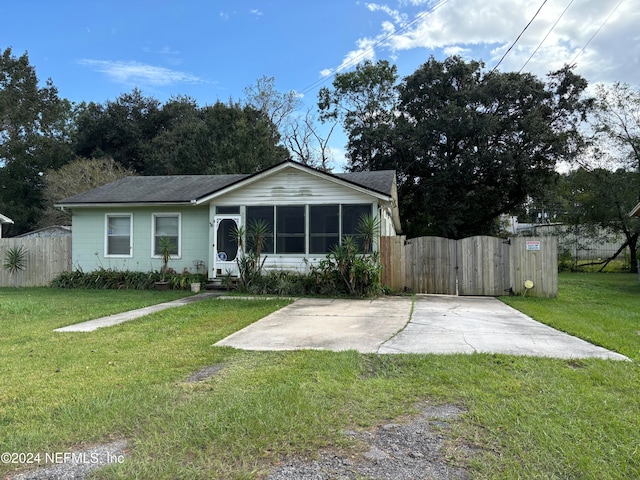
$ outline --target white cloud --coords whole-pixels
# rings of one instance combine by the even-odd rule
[[[251,14],[257,17],[259,17],[263,15],[263,12],[260,11],[256,9],[249,10]]]
[[[355,49],[347,53],[337,71],[352,66],[359,61],[378,57],[403,59],[403,52],[425,50],[424,58],[431,54],[437,57],[454,54],[485,61],[487,68],[492,68],[535,15],[541,3],[528,0],[493,0],[489,2],[478,2],[474,0],[450,0],[442,3],[431,0],[388,0],[392,6],[370,3],[364,5],[371,12],[385,12],[390,17],[380,24],[380,32],[376,37],[359,39]],[[557,0],[546,3],[499,67],[503,71],[529,71],[541,77],[565,64],[577,61],[577,71],[591,83],[602,81],[617,81],[637,83],[640,60],[640,44],[637,26],[640,21],[640,11],[633,2],[613,0],[588,0],[574,1],[563,14],[571,0]],[[537,47],[539,51],[526,63]],[[607,19],[617,5],[617,10]]]
[[[348,70],[358,64],[367,60],[375,60],[375,48],[376,40],[374,39],[365,38],[357,40],[357,49],[347,53],[342,62],[339,66],[333,69],[323,69],[320,73],[321,77],[325,77],[344,70]]]
[[[77,62],[81,65],[89,67],[96,71],[104,74],[114,82],[131,85],[165,86],[180,83],[203,83],[204,80],[192,74],[188,73],[133,61],[115,61],[86,59],[82,59]]]
[[[395,23],[402,24],[406,23],[407,19],[407,15],[400,12],[399,10],[393,9],[386,5],[382,5],[371,3],[367,3],[366,6],[371,12],[381,11],[385,13],[390,16]]]

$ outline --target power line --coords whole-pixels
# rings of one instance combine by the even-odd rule
[[[522,71],[531,60],[538,50],[546,40],[551,33],[555,28],[561,19],[567,11],[574,1],[575,0],[571,0],[560,15],[551,28],[544,37],[529,57],[525,63],[520,69],[517,73],[521,73]]]
[[[441,0],[429,10],[420,13],[410,22],[404,25],[396,31],[391,32],[377,41],[351,60],[341,67],[334,69],[332,73],[317,80],[299,92],[303,95],[325,83],[331,78],[335,77],[336,74],[359,63],[370,50],[380,46],[392,38],[404,32],[428,15],[429,15],[448,2],[450,0]]]
[[[491,73],[495,71],[515,45],[524,33],[535,19],[548,0],[544,0],[540,7],[532,18],[520,33],[495,66],[491,70],[489,73]]]
[[[578,57],[584,52],[587,47],[595,37],[601,30],[618,8],[624,0],[620,0],[604,21],[596,31],[591,37],[580,51],[574,58],[571,64],[575,64]]]

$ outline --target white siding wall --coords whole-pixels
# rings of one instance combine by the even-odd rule
[[[361,193],[331,181],[293,169],[286,169],[257,181],[251,185],[215,199],[214,202],[219,205],[278,205],[311,204],[360,203],[369,203],[373,201],[373,197],[365,193]]]

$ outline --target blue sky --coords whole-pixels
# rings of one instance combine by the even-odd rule
[[[567,63],[577,62],[577,71],[591,83],[621,81],[638,86],[640,69],[640,9],[636,0],[388,0],[384,3],[349,0],[179,0],[115,0],[111,1],[75,0],[6,0],[0,3],[0,50],[11,46],[16,57],[27,51],[41,81],[51,77],[61,96],[75,102],[112,100],[135,87],[163,102],[175,94],[192,96],[200,106],[230,99],[243,100],[245,88],[262,76],[275,77],[277,90],[300,92],[306,106],[314,106],[320,86],[330,86],[333,72],[347,70],[360,60],[388,59],[396,64],[401,77],[413,72],[432,55],[441,59],[451,54],[484,61],[492,69],[511,46],[499,69],[505,71],[530,71],[541,77]],[[336,167],[340,166],[345,137],[339,132],[332,141]]]

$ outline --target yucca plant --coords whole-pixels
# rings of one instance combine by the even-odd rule
[[[19,271],[23,271],[26,267],[26,261],[27,251],[23,245],[19,247],[11,247],[6,251],[4,260],[3,267],[15,281],[15,276]]]
[[[380,219],[371,215],[365,215],[360,218],[358,226],[356,229],[358,233],[362,236],[363,242],[363,249],[365,254],[368,254],[372,252],[375,239],[380,235]]]
[[[166,274],[168,270],[168,263],[171,258],[171,253],[175,247],[169,238],[165,237],[161,237],[159,240],[159,252],[163,262],[163,265],[161,269],[162,277],[162,282],[166,282]]]

